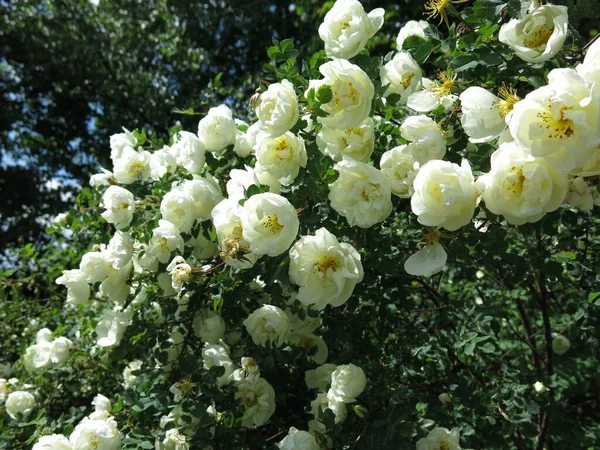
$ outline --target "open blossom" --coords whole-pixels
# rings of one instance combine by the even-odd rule
[[[346,129],[329,128],[325,126],[317,133],[316,142],[318,147],[321,152],[336,161],[341,161],[345,156],[364,162],[368,161],[374,149],[374,124],[373,119],[367,117],[360,125]]]
[[[156,151],[150,155],[149,160],[150,178],[153,180],[158,180],[168,173],[173,173],[177,167],[177,163],[173,152],[167,145],[161,149]]]
[[[363,370],[359,367],[353,364],[339,365],[331,375],[331,393],[346,403],[354,402],[357,397],[363,392],[366,386],[366,377]]]
[[[358,226],[362,228],[368,228],[386,219],[392,211],[391,190],[390,182],[382,172],[370,165],[353,160],[349,158],[345,158],[333,167],[340,173],[338,179],[333,183],[329,185],[330,192],[328,196],[333,209],[346,218],[351,226]]]
[[[428,112],[433,110],[442,105],[446,111],[449,111],[458,98],[455,94],[452,93],[455,86],[455,80],[453,76],[443,73],[435,80],[431,80],[427,78],[422,78],[421,83],[423,89],[416,91],[410,95],[407,100],[407,106],[412,109],[419,112]]]
[[[251,252],[249,242],[243,237],[243,226],[241,217],[243,213],[242,207],[237,200],[225,199],[215,206],[211,214],[214,226],[216,230],[219,244],[221,250],[220,257],[229,265],[238,269],[244,269],[252,267],[255,263],[259,256]]]
[[[167,193],[161,201],[160,210],[162,218],[170,222],[177,227],[180,233],[186,233],[190,231],[196,219],[196,206],[191,196],[183,190],[176,187]]]
[[[320,450],[321,448],[313,435],[308,432],[291,427],[288,432],[288,434],[281,442],[277,443],[280,450]]]
[[[245,165],[245,170],[235,169],[231,170],[229,174],[230,178],[226,186],[228,198],[232,200],[238,201],[245,198],[246,192],[252,185],[264,185],[269,186],[270,192],[278,194],[281,188],[281,183],[270,175],[269,173],[259,166],[254,168]]]
[[[122,184],[130,184],[140,179],[144,181],[148,179],[150,174],[150,154],[148,151],[140,150],[139,151],[129,147],[126,147],[120,157],[114,161],[114,166],[113,170],[115,179]]]
[[[398,49],[402,49],[404,41],[410,36],[417,36],[422,38],[429,41],[429,37],[426,33],[426,30],[431,29],[431,25],[427,21],[423,20],[416,21],[414,20],[410,20],[401,28],[397,37],[396,42]]]
[[[36,444],[32,448],[32,450],[73,450],[72,446],[68,439],[62,434],[54,434],[50,435],[42,436]]]
[[[134,375],[132,372],[139,370],[143,365],[142,361],[138,360],[134,360],[129,363],[123,372],[123,385],[125,389],[130,389],[128,388],[133,387],[137,379],[137,375]]]
[[[207,151],[214,152],[224,150],[226,147],[235,143],[237,128],[230,109],[224,103],[216,107],[210,108],[206,116],[200,120],[198,127],[198,136],[204,145]]]
[[[330,86],[332,93],[332,100],[322,105],[322,109],[328,113],[328,117],[318,117],[318,122],[330,128],[346,129],[358,126],[369,116],[374,92],[374,85],[368,76],[360,67],[342,59],[335,59],[320,65],[319,70],[324,77],[320,80],[311,80],[308,88],[317,90],[324,85]]]
[[[132,133],[125,129],[123,129],[124,133],[115,134],[110,137],[111,159],[114,162],[121,157],[121,156],[126,149],[135,149],[137,142],[136,138],[134,137]]]
[[[463,160],[461,167],[448,161],[432,160],[421,167],[414,181],[414,193],[411,199],[412,212],[417,215],[419,223],[428,226],[440,226],[450,231],[454,231],[470,222],[476,206],[478,196],[470,166],[467,160]]]
[[[277,194],[267,193],[254,195],[244,203],[241,218],[243,226],[242,230],[243,238],[249,243],[250,251],[258,255],[276,256],[286,251],[295,239],[299,228],[299,220],[295,209],[287,199]]]
[[[243,322],[254,343],[258,345],[265,346],[267,341],[274,342],[279,346],[286,340],[290,331],[290,322],[285,312],[276,306],[268,305],[264,305],[249,315]]]
[[[536,158],[525,152],[513,143],[504,143],[491,155],[491,171],[477,179],[477,185],[486,206],[492,213],[504,216],[509,224],[518,225],[539,221],[547,212],[555,211],[564,201],[568,186],[567,174],[551,166],[542,158]]]
[[[158,223],[159,226],[153,230],[152,235],[147,250],[149,254],[158,259],[161,263],[165,263],[169,261],[172,252],[176,250],[183,251],[184,242],[177,227],[167,220],[161,219]]]
[[[155,448],[155,450],[189,450],[190,447],[187,438],[184,434],[180,433],[178,429],[173,428],[166,431],[164,439],[162,441],[157,438]]]
[[[198,260],[207,260],[213,258],[219,254],[218,247],[217,243],[211,240],[204,235],[204,230],[200,229],[195,237],[193,236],[185,242],[185,246],[193,248],[193,256]]]
[[[260,426],[267,422],[275,411],[275,392],[273,388],[264,378],[258,377],[246,378],[237,384],[238,391],[234,397],[247,407],[242,420],[242,425],[246,427],[255,426]]]
[[[337,0],[331,9],[325,14],[324,22],[320,25],[318,30],[320,38],[324,41],[327,57],[349,59],[357,55],[365,46],[367,42],[383,25],[385,11],[381,8],[374,9],[368,15],[359,0]]]
[[[126,189],[119,186],[112,185],[108,187],[103,196],[102,204],[106,210],[102,213],[102,217],[109,223],[113,223],[116,229],[122,229],[126,228],[130,225],[135,207],[134,195]]]
[[[28,373],[34,373],[52,366],[52,365],[59,366],[63,365],[67,360],[73,347],[73,342],[67,338],[63,337],[53,338],[50,329],[44,328],[37,332],[35,344],[27,348],[23,359],[24,365]]]
[[[548,76],[549,84],[530,93],[522,100],[515,104],[509,127],[517,145],[535,157],[543,157],[547,162],[560,170],[565,171],[581,167],[593,158],[600,141],[600,135],[597,128],[600,117],[600,98],[593,93],[592,84],[581,78],[574,69],[553,69]]]
[[[392,193],[402,198],[410,198],[414,192],[413,183],[420,166],[416,159],[413,156],[412,149],[416,144],[396,146],[383,154],[380,161],[380,169],[384,175],[388,176]]]
[[[331,375],[337,368],[336,364],[331,364],[327,363],[320,366],[315,369],[309,370],[305,372],[305,382],[309,390],[310,389],[317,389],[324,393],[327,389],[327,387],[331,382]]]
[[[56,279],[56,283],[67,287],[67,303],[74,305],[82,304],[88,301],[90,296],[90,287],[86,280],[86,275],[80,270],[76,269],[74,270],[64,270],[61,277]]]
[[[347,418],[347,408],[345,402],[339,397],[335,397],[331,389],[326,393],[322,392],[317,394],[317,397],[311,403],[311,411],[315,417],[318,417],[319,409],[324,411],[327,409],[331,410],[335,417],[334,421],[336,424],[344,422]],[[310,422],[309,427],[310,429]]]
[[[352,294],[354,288],[363,278],[363,269],[359,254],[354,247],[346,243],[340,243],[335,236],[324,227],[315,232],[315,236],[304,236],[296,242],[290,251],[289,277],[291,282],[300,286],[297,296],[297,299],[307,306],[314,304],[319,310],[324,309],[326,305],[339,306],[346,302]]]
[[[5,403],[6,411],[11,418],[17,420],[20,416],[24,417],[28,416],[36,406],[35,397],[30,392],[24,391],[16,391],[9,393]]]
[[[459,97],[461,102],[462,113],[461,123],[464,130],[469,137],[469,141],[475,143],[488,142],[499,136],[505,129],[510,120],[512,109],[519,100],[514,91],[509,89],[503,88],[500,89],[500,95],[504,98],[499,98],[490,92],[480,87],[475,86],[467,88]]]
[[[297,97],[293,85],[288,80],[284,79],[279,83],[274,83],[270,84],[267,90],[261,94],[255,108],[256,113],[258,117],[260,129],[272,137],[276,137],[281,135],[291,129],[297,121],[299,116],[299,111]]]
[[[306,167],[307,161],[307,155],[305,147],[304,140],[290,132],[287,132],[275,138],[264,138],[258,145],[256,151],[257,164],[261,169],[266,171],[284,185],[292,184],[299,172],[299,167]]]
[[[205,164],[205,153],[206,151],[203,143],[196,135],[190,132],[180,131],[174,138],[174,142],[171,148],[171,151],[175,158],[177,165],[184,168],[190,173],[195,174],[201,171]]]
[[[446,153],[446,139],[445,134],[440,125],[426,115],[408,116],[403,122],[400,128],[401,135],[405,140],[409,142],[409,148],[404,152],[409,152],[421,165],[433,159],[442,159]]]
[[[547,61],[560,51],[567,37],[568,25],[568,8],[564,6],[547,4],[532,9],[521,19],[512,19],[501,27],[498,39],[512,48],[517,56],[525,61],[533,63]]]
[[[562,335],[556,335],[552,341],[552,348],[553,352],[559,355],[562,355],[568,351],[571,347],[571,342],[566,336]]]
[[[382,85],[389,85],[384,95],[387,96],[393,93],[400,95],[400,103],[406,104],[408,97],[421,87],[422,72],[419,66],[410,54],[405,51],[400,51],[391,60],[381,67],[380,72],[380,76]]]
[[[101,320],[97,325],[95,329],[98,338],[97,341],[97,345],[101,347],[107,347],[117,345],[120,341],[126,329],[130,324],[132,317],[132,313],[117,306],[113,310],[107,309],[103,311]]]
[[[597,191],[588,184],[583,177],[575,177],[569,180],[568,191],[565,200],[569,205],[581,210],[592,210],[594,205],[594,195]]]
[[[454,450],[461,450],[460,444],[459,429],[454,427],[451,431],[445,428],[435,427],[428,435],[428,436],[419,440],[416,445],[416,450],[437,450],[441,449]]]
[[[85,275],[87,282],[91,284],[103,281],[108,274],[108,270],[111,265],[106,252],[102,251],[92,251],[84,254],[81,260],[79,267],[80,271]]]
[[[255,154],[255,147],[257,143],[269,134],[262,130],[260,121],[258,121],[249,126],[245,132],[237,130],[236,137],[236,141],[234,145],[234,151],[239,157],[244,158],[248,157],[251,154]]]
[[[121,435],[114,420],[109,420],[94,419],[83,421],[78,424],[70,436],[69,440],[74,449],[114,450],[118,450],[121,442]]]
[[[117,269],[121,269],[127,265],[133,256],[133,240],[130,233],[124,232],[118,230],[110,240],[105,252],[106,258],[113,268]]]
[[[186,180],[177,186],[181,190],[189,195],[192,200],[195,207],[195,215],[196,219],[201,221],[210,220],[212,210],[223,198],[222,192],[217,180],[211,174],[207,174],[203,177],[197,176],[190,180]]]

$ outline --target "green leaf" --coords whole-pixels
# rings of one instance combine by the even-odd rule
[[[332,90],[330,86],[328,85],[323,85],[317,90],[316,95],[316,99],[322,104],[329,103],[332,99]]]

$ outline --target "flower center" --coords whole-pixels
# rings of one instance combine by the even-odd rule
[[[325,277],[329,270],[335,271],[340,267],[339,261],[335,258],[329,255],[325,255],[318,261],[314,263],[313,270],[315,272],[321,272]]]
[[[544,25],[534,28],[527,36],[523,41],[524,45],[529,48],[535,49],[541,46],[545,46],[548,42],[550,38],[554,31],[554,26],[547,26],[545,23]]]
[[[250,407],[254,406],[258,404],[258,399],[256,396],[255,392],[251,391],[244,396],[244,403],[245,405]]]
[[[439,449],[442,450],[449,450],[449,444],[445,441],[440,441],[440,445]]]
[[[402,85],[404,89],[408,89],[415,75],[414,73],[410,72],[406,72],[402,77]]]
[[[265,214],[261,221],[262,225],[273,234],[279,233],[284,227],[283,225],[278,222],[278,218],[276,214]]]
[[[523,168],[519,167],[513,166],[510,170],[506,177],[506,190],[513,193],[515,195],[521,195],[523,191],[523,185],[526,179],[523,173]]]
[[[499,90],[499,96],[501,100],[494,102],[494,106],[499,110],[501,116],[504,118],[511,112],[515,104],[521,100],[517,95],[515,89],[511,87],[502,86]]]
[[[561,139],[568,138],[574,133],[574,124],[572,120],[565,117],[565,112],[571,108],[565,106],[561,106],[557,114],[554,113],[551,103],[550,102],[547,109],[537,114],[537,118],[541,119],[541,126],[545,128],[549,131],[549,138]]]

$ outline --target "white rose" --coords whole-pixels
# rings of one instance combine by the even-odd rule
[[[225,331],[225,323],[219,314],[207,309],[202,309],[197,312],[193,320],[193,329],[196,336],[204,342],[212,344],[217,344],[224,335]]]
[[[279,83],[274,83],[270,84],[267,90],[261,94],[255,107],[255,111],[259,120],[259,128],[273,138],[281,135],[292,128],[298,120],[299,112],[297,97],[293,85],[286,78]]]
[[[143,364],[141,360],[134,360],[129,363],[123,372],[123,378],[124,380],[123,385],[126,390],[135,385],[137,379],[137,375],[135,375],[131,372],[140,370]]]
[[[349,158],[345,158],[333,167],[340,173],[338,179],[333,183],[329,185],[330,192],[328,197],[334,210],[346,218],[351,226],[358,226],[362,228],[368,228],[386,219],[392,211],[391,190],[390,182],[384,174],[372,166]]]
[[[131,312],[127,311],[123,311],[121,307],[115,307],[114,311],[107,309],[103,311],[102,318],[95,329],[98,338],[97,341],[97,345],[101,347],[107,347],[117,345],[120,341],[126,329],[130,324],[132,316]]]
[[[432,119],[424,115],[412,116],[405,119],[400,128],[401,136],[410,143],[410,153],[420,164],[424,164],[429,161],[435,159],[442,159],[446,153],[446,139],[445,134],[441,127]]]
[[[214,345],[208,344],[203,347],[202,354],[203,362],[206,369],[217,366],[218,367],[225,367],[225,373],[218,378],[217,379],[217,384],[221,387],[228,383],[235,367],[229,356],[227,348],[221,345]]]
[[[504,99],[499,98],[490,92],[480,87],[475,86],[467,88],[459,97],[461,102],[462,114],[461,123],[465,132],[469,137],[469,141],[475,143],[488,142],[498,137],[505,129],[510,120],[512,109],[519,99],[512,90],[500,89],[504,94]]]
[[[568,351],[571,347],[570,340],[566,336],[562,335],[558,335],[553,338],[552,344],[552,348],[553,352],[559,355],[562,355]]]
[[[196,207],[191,196],[184,191],[178,188],[174,188],[165,195],[162,200],[160,206],[160,211],[163,219],[167,220],[177,227],[180,233],[186,233],[190,231],[196,219]]]
[[[315,236],[302,236],[294,245],[290,251],[289,277],[291,282],[300,286],[297,297],[300,302],[307,306],[314,304],[320,310],[324,309],[326,305],[339,306],[345,303],[351,296],[354,288],[363,278],[363,269],[359,254],[353,246],[347,243],[340,243],[334,235],[323,227],[315,232]]]
[[[207,260],[213,258],[219,254],[218,247],[217,243],[212,241],[204,236],[204,232],[201,228],[198,232],[196,237],[192,237],[185,242],[185,246],[193,248],[193,256],[198,260]]]
[[[515,225],[535,222],[542,218],[546,213],[556,210],[563,202],[568,188],[567,174],[552,167],[543,158],[535,158],[522,150],[515,143],[504,143],[491,155],[491,171],[477,179],[477,186],[481,193],[481,197],[487,207],[492,213],[504,216],[508,223]]]
[[[184,131],[180,131],[174,139],[174,142],[172,146],[172,151],[175,156],[177,165],[184,168],[189,172],[193,174],[199,173],[205,165],[205,153],[206,151],[203,143],[197,136],[192,133]]]
[[[102,282],[98,291],[98,296],[107,298],[116,304],[123,305],[131,292],[131,287],[127,284],[127,280],[131,272],[133,265],[132,261],[121,269],[116,269],[111,266],[109,269],[107,278]]]
[[[435,427],[428,435],[428,436],[419,440],[416,445],[416,450],[437,450],[441,449],[454,450],[461,450],[460,444],[459,429],[454,427],[450,432],[447,428]]]
[[[36,444],[32,448],[32,450],[73,450],[72,446],[68,439],[62,434],[54,434],[52,435],[42,436]]]
[[[153,233],[146,251],[156,258],[162,263],[165,263],[169,261],[171,253],[176,250],[183,251],[184,242],[177,227],[169,221],[162,219],[158,221],[159,226],[153,230]]]
[[[78,305],[87,302],[90,296],[90,288],[86,280],[86,275],[76,268],[75,270],[64,270],[62,276],[56,279],[56,283],[67,287],[67,303],[74,305]]]
[[[413,183],[416,175],[419,169],[419,164],[412,154],[412,150],[417,144],[410,144],[396,147],[384,153],[381,158],[380,163],[380,168],[383,174],[387,176],[390,182],[391,190],[392,193],[402,198],[410,198],[414,192]]]
[[[100,420],[93,420],[83,421],[78,424],[70,436],[69,440],[74,450],[118,450],[121,442],[121,435],[114,421]]]
[[[547,61],[560,51],[567,37],[568,25],[568,8],[564,6],[548,4],[530,10],[522,19],[512,19],[501,27],[498,38],[502,42],[511,47],[517,56],[525,61],[533,63]]]
[[[414,193],[411,199],[411,207],[414,214],[418,216],[419,223],[428,226],[443,227],[450,231],[454,231],[470,222],[476,206],[478,196],[470,166],[467,160],[463,160],[461,166],[446,161],[432,160],[421,167],[414,181]]]
[[[404,51],[399,51],[394,58],[381,67],[380,72],[381,82],[383,86],[390,85],[383,96],[387,96],[393,93],[400,95],[400,103],[405,105],[409,96],[421,87],[422,72],[418,64],[408,52]]]
[[[284,185],[290,185],[298,175],[300,167],[306,167],[307,161],[307,155],[305,147],[304,140],[290,132],[287,132],[275,138],[265,138],[258,144],[256,152],[257,163],[261,169],[266,171]]]
[[[374,121],[368,116],[361,124],[355,127],[344,129],[329,128],[324,126],[317,134],[316,139],[317,146],[321,152],[336,161],[341,161],[345,155],[363,163],[368,161],[374,149]]]
[[[280,347],[288,337],[290,330],[290,323],[288,318],[284,311],[277,307],[272,305],[265,305],[257,309],[246,318],[243,323],[255,344],[260,345],[264,347],[267,341]]]
[[[229,174],[229,179],[226,186],[228,197],[231,200],[238,201],[245,198],[246,192],[252,185],[268,185],[271,193],[279,193],[281,185],[275,178],[269,176],[268,172],[263,172],[261,168],[253,168],[249,166],[245,166],[245,170],[235,169],[231,170]]]
[[[567,203],[576,208],[582,210],[592,210],[594,205],[594,196],[595,188],[593,188],[581,177],[576,177],[569,180],[568,191],[565,200]]]
[[[327,390],[327,386],[331,383],[331,376],[333,372],[337,369],[337,365],[328,363],[320,366],[315,369],[309,370],[305,372],[305,382],[309,390],[310,389],[317,389],[320,391],[324,392]]]
[[[247,240],[243,237],[242,212],[242,206],[235,200],[226,199],[216,205],[211,214],[214,225],[217,233],[222,259],[229,265],[238,269],[244,269],[252,267],[258,258],[258,256],[250,251],[250,246]]]
[[[235,143],[237,128],[230,109],[224,103],[216,107],[211,108],[203,119],[199,122],[198,129],[198,136],[205,146],[206,151],[214,152],[223,150],[228,146]]]
[[[16,391],[9,393],[5,403],[6,411],[11,418],[16,420],[20,418],[24,418],[30,414],[36,406],[35,397],[30,392],[24,391]]]
[[[278,445],[281,450],[320,450],[321,448],[314,437],[308,432],[291,427],[289,430],[288,434]]]
[[[59,366],[63,365],[67,361],[70,356],[70,353],[74,346],[73,342],[69,339],[61,336],[52,341],[51,346],[51,359],[52,363]]]
[[[113,166],[114,177],[120,184],[130,184],[140,179],[143,181],[148,179],[150,172],[150,153],[142,150],[138,151],[131,148],[126,147],[120,157],[114,161],[114,168]]]
[[[339,398],[333,395],[330,388],[329,393],[318,393],[316,399],[311,402],[311,411],[316,418],[318,415],[320,409],[324,411],[329,408],[333,413],[335,417],[334,421],[336,424],[344,422],[347,417],[347,408],[344,402]]]
[[[128,227],[132,220],[135,207],[134,197],[132,193],[122,187],[110,185],[104,193],[102,203],[106,211],[102,213],[102,217],[109,223],[113,223],[116,229],[123,229]]]
[[[150,178],[153,180],[159,180],[168,173],[174,173],[177,168],[177,162],[175,157],[168,146],[163,147],[165,148],[156,151],[149,156],[149,163]]]
[[[383,25],[385,11],[381,8],[374,9],[368,15],[358,0],[337,0],[325,16],[324,21],[319,27],[318,32],[320,37],[324,42],[327,57],[349,59],[357,55],[365,46],[367,42]]]
[[[263,255],[276,256],[286,251],[295,239],[299,228],[299,220],[294,206],[284,197],[277,194],[267,193],[255,194],[244,203],[241,216],[243,237],[249,244],[251,252],[257,255]]]
[[[210,220],[212,210],[223,198],[222,192],[217,180],[210,174],[208,174],[204,177],[196,176],[191,180],[187,180],[176,186],[189,195],[193,202],[196,210],[195,215],[196,219],[201,221]]]
[[[422,78],[421,83],[423,89],[410,94],[406,102],[408,107],[416,111],[425,113],[433,110],[439,107],[440,105],[444,107],[445,111],[449,111],[452,108],[458,97],[452,93],[456,83],[453,77],[447,75],[443,72],[437,80],[431,80],[427,78]]]
[[[137,141],[133,134],[127,130],[123,128],[124,133],[113,134],[110,138],[110,144],[111,152],[110,157],[113,162],[120,158],[123,153],[126,149],[133,149],[136,147]]]
[[[273,388],[265,379],[258,377],[246,378],[237,384],[238,391],[235,395],[235,398],[240,400],[246,407],[242,420],[242,425],[246,427],[255,426],[260,426],[267,422],[274,412],[276,407],[275,404],[275,392]]]
[[[84,254],[80,263],[79,268],[82,274],[86,277],[86,281],[91,284],[98,282],[101,282],[107,277],[110,264],[107,253],[103,251],[94,251]]]
[[[106,186],[110,185],[109,179],[115,179],[113,173],[101,167],[102,173],[92,175],[90,178],[89,183],[91,187]]]
[[[190,265],[186,263],[185,259],[179,255],[174,257],[167,267],[167,271],[171,276],[171,281],[173,289],[179,294],[183,289],[184,284],[189,283],[192,279],[192,269]]]
[[[404,269],[409,275],[429,277],[441,271],[445,265],[447,260],[447,253],[439,243],[435,242],[436,243],[429,243],[408,258],[404,264]]]
[[[122,231],[117,231],[110,240],[105,253],[108,262],[116,269],[122,269],[129,263],[133,255],[133,241],[130,234]]]
[[[251,154],[255,153],[255,145],[268,134],[261,130],[261,126],[260,122],[256,122],[248,127],[246,132],[237,131],[236,137],[236,141],[234,145],[234,151],[239,157],[244,158],[248,157]]]
[[[418,21],[410,20],[401,28],[397,37],[396,40],[397,47],[399,50],[403,48],[403,44],[406,39],[410,36],[417,36],[429,41],[429,35],[424,31],[431,29],[431,25],[427,21],[423,20]]]
[[[6,379],[2,378],[0,378],[0,405],[4,404],[7,398],[8,397],[10,384],[9,383]]]
[[[176,428],[166,430],[165,437],[161,442],[157,439],[156,443],[155,450],[189,450],[190,447],[187,441],[187,437],[179,432]]]
[[[548,76],[549,84],[530,93],[522,100],[515,104],[509,127],[512,135],[519,146],[534,156],[543,158],[553,166],[563,171],[567,171],[580,167],[593,158],[600,141],[600,135],[597,130],[600,113],[600,99],[592,93],[592,85],[584,80],[572,69],[553,69]]]
[[[338,366],[331,376],[331,389],[332,393],[346,403],[354,402],[357,397],[363,392],[366,386],[366,377],[363,370],[359,367],[352,364]]]
[[[329,85],[332,91],[332,98],[330,102],[322,105],[322,109],[328,113],[328,117],[319,117],[318,122],[330,128],[346,129],[359,126],[370,114],[372,100],[374,95],[374,85],[366,73],[359,67],[343,59],[336,59],[321,65],[319,70],[324,77],[322,80],[310,80],[309,89],[314,88],[316,92],[320,86]]]
[[[41,342],[41,343],[33,345],[27,348],[23,357],[24,366],[28,373],[32,374],[34,373],[50,367],[52,363],[51,358],[52,346],[50,342]]]
[[[600,93],[600,40],[596,39],[592,45],[588,49],[582,64],[578,65],[576,69],[580,76],[587,81],[594,83],[594,90],[598,96]]]

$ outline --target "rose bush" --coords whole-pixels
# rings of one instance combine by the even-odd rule
[[[255,114],[233,111],[227,104],[203,105],[197,133],[175,127],[162,137],[138,130],[116,134],[109,142],[113,167],[92,178],[68,212],[48,228],[59,244],[44,255],[29,244],[19,251],[20,266],[5,271],[1,302],[7,348],[0,385],[1,442],[39,449],[338,448],[517,448],[595,448],[599,444],[597,347],[600,318],[597,270],[600,260],[599,223],[592,211],[597,202],[598,104],[598,41],[588,49],[554,34],[566,32],[562,9],[551,17],[536,3],[531,10],[506,3],[477,0],[471,5],[433,0],[425,8],[447,26],[410,22],[394,36],[379,37],[385,12],[377,8],[367,15],[359,1],[337,1],[324,16],[319,32],[325,50],[302,56],[291,40],[273,41],[265,78],[250,101]],[[27,297],[36,297],[33,321],[19,309]],[[369,47],[369,39],[387,39],[384,54]],[[544,55],[527,61],[517,44]]]

